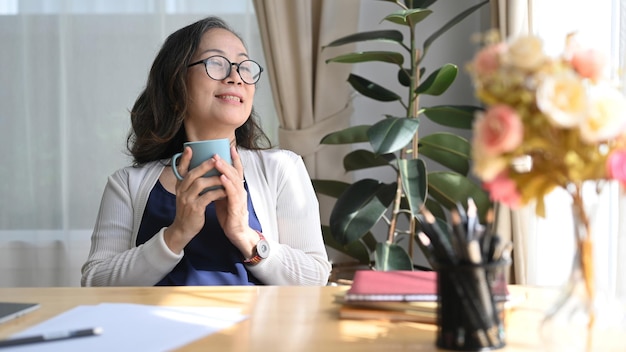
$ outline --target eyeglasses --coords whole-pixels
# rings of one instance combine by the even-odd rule
[[[215,55],[199,61],[190,64],[186,67],[189,67],[200,64],[204,64],[207,75],[212,79],[220,81],[230,76],[232,67],[233,66],[237,67],[237,72],[244,83],[251,85],[256,83],[260,78],[261,73],[263,69],[258,63],[252,60],[246,60],[236,63],[231,62],[225,57],[219,55]]]

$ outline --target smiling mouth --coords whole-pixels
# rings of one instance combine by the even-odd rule
[[[228,95],[219,95],[215,97],[218,97],[219,99],[236,102],[241,102],[241,98],[237,97],[238,96]]]

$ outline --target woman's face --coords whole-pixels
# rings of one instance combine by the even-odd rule
[[[229,138],[233,141],[235,129],[243,125],[250,115],[255,91],[255,86],[243,82],[235,66],[231,67],[230,75],[222,80],[216,80],[208,77],[204,63],[188,67],[187,80],[187,88],[189,93],[188,110],[185,120],[185,127],[189,140],[196,140],[218,138]],[[208,30],[203,36],[199,46],[191,61],[192,63],[216,55],[223,56],[233,63],[239,63],[244,60],[249,59],[245,47],[238,37],[229,31],[219,28]]]

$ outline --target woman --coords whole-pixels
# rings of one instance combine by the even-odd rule
[[[219,18],[209,17],[176,31],[166,39],[152,66],[146,87],[135,103],[131,113],[132,130],[128,139],[128,147],[135,164],[117,171],[108,180],[93,233],[90,254],[82,269],[82,286],[126,285],[326,285],[331,268],[321,234],[318,204],[309,176],[300,157],[289,151],[269,148],[270,142],[255,121],[252,105],[256,86],[263,68],[249,59],[243,41]],[[172,155],[181,151],[184,141],[230,138],[232,166],[217,155],[195,168],[188,170],[192,152],[187,146],[176,168],[184,178],[178,181],[168,163]],[[214,167],[222,176],[200,177]],[[204,189],[212,186],[222,187],[203,193]]]

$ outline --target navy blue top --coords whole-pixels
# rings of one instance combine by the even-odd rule
[[[206,207],[205,224],[201,231],[184,247],[184,256],[174,269],[155,285],[159,286],[228,285],[247,285],[262,284],[245,267],[242,254],[226,237],[216,217],[215,207],[213,202]],[[176,207],[176,199],[175,195],[167,191],[158,180],[150,193],[136,240],[136,245],[143,244],[157,233],[161,228],[171,225],[175,217]],[[248,194],[249,226],[261,232],[261,227]],[[247,183],[243,183],[245,187],[247,191]]]

